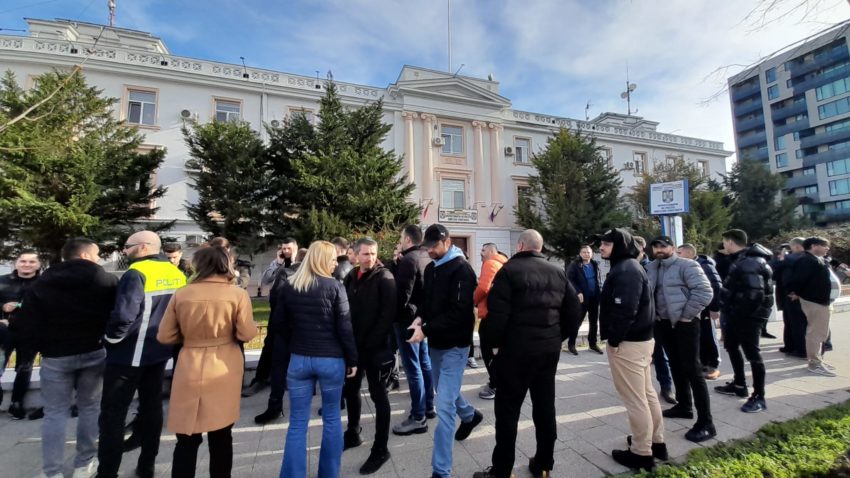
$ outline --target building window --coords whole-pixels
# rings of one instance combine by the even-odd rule
[[[128,99],[127,122],[131,124],[151,126],[156,124],[156,111],[157,93],[154,91],[136,90],[130,89],[128,92]]]
[[[444,154],[451,154],[458,155],[463,153],[463,128],[458,126],[442,125],[441,128],[441,137],[443,141],[442,152]]]
[[[811,176],[816,174],[816,170],[815,167],[808,167],[810,168],[805,168],[802,170],[802,174],[805,176]]]
[[[788,166],[787,153],[781,153],[776,155],[775,156],[775,160],[777,168],[783,168]]]
[[[303,116],[309,123],[313,123],[314,117],[312,110],[298,107],[289,107],[289,116],[290,120],[294,120],[296,116]]]
[[[766,70],[765,74],[766,80],[767,83],[771,83],[776,81],[776,67]]]
[[[609,168],[614,168],[614,163],[613,152],[612,148],[608,147],[600,147],[600,151],[602,155],[606,160],[606,163]]]
[[[775,149],[778,150],[784,150],[786,147],[785,135],[780,135],[782,136],[776,136],[774,140],[775,144]]]
[[[826,132],[830,132],[843,129],[849,127],[850,127],[850,119],[844,120],[828,124],[825,128]]]
[[[835,101],[818,106],[819,119],[823,119],[850,112],[850,97],[846,97]]]
[[[828,145],[828,150],[838,150],[850,148],[850,141],[842,141],[844,142],[840,142]]]
[[[460,179],[441,179],[441,207],[448,209],[465,209],[465,181]]]
[[[771,100],[779,97],[779,89],[778,85],[773,85],[767,88],[768,99]]]
[[[812,185],[804,188],[804,195],[818,194],[818,186],[816,185]]]
[[[829,162],[826,164],[827,170],[827,176],[833,176],[840,175],[850,173],[850,158],[846,158],[838,160]]]
[[[530,146],[531,142],[530,139],[524,138],[515,138],[514,142],[515,158],[515,162],[520,163],[528,163],[530,160]]]
[[[799,141],[800,139],[800,132],[798,131],[796,131],[792,133],[792,137],[794,141]]]
[[[232,101],[216,99],[215,102],[215,118],[217,121],[230,122],[239,121],[241,118],[241,103],[237,101]]]
[[[517,205],[519,205],[520,201],[524,200],[528,200],[532,198],[532,191],[530,186],[526,185],[517,185],[516,189]]]
[[[704,177],[708,177],[710,176],[710,172],[709,161],[705,160],[699,160],[697,163],[702,176]]]
[[[842,200],[844,201],[839,201],[832,203],[835,205],[834,209],[850,209],[850,200]]]
[[[640,152],[636,152],[633,154],[634,168],[635,175],[643,175],[646,171],[646,153]]]
[[[829,190],[831,196],[850,194],[850,178],[843,179],[835,180],[833,181],[829,181]]]

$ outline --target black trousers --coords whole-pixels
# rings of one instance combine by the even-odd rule
[[[348,430],[359,434],[362,404],[360,392],[364,375],[367,380],[370,397],[375,406],[376,416],[376,427],[375,438],[372,450],[387,450],[391,412],[386,385],[394,364],[394,358],[388,350],[375,356],[362,358],[357,373],[354,377],[346,379],[343,389],[344,398],[347,403],[348,419]]]
[[[210,460],[209,471],[211,478],[230,478],[231,474],[233,457],[231,425],[224,428],[207,433]],[[173,455],[172,478],[195,478],[198,449],[202,442],[202,434],[194,434],[190,435],[176,434],[177,440]]]
[[[719,368],[720,364],[720,353],[718,344],[715,333],[714,320],[710,316],[706,316],[699,319],[700,323],[699,359],[703,367]]]
[[[488,386],[493,389],[496,389],[496,377],[494,373],[494,364],[495,366],[494,358],[491,347],[488,340],[488,323],[485,317],[479,324],[479,335],[481,355],[483,361],[489,377]]]
[[[141,478],[152,476],[156,457],[158,453],[163,421],[163,408],[162,387],[166,362],[139,367],[107,365],[104,372],[104,383],[99,421],[98,478],[117,478],[122,458],[125,423],[128,409],[137,390],[139,401],[137,422],[134,429],[140,439],[142,449],[136,466]]]
[[[258,362],[255,375],[252,382],[266,382],[270,380],[273,358],[273,351],[275,343],[275,335],[272,330],[267,329],[267,332]]]
[[[805,338],[807,326],[807,320],[803,312],[799,301],[793,301],[787,297],[783,297],[783,321],[784,325],[783,334],[783,340],[786,350],[801,356],[806,356],[806,345]]]
[[[7,345],[6,350],[6,357],[7,363],[10,358],[12,353],[16,352],[15,370],[16,374],[13,385],[11,398],[11,402],[17,402],[22,404],[25,396],[30,386],[32,373],[36,352],[31,346],[19,343],[12,339]]]
[[[588,343],[591,347],[597,344],[598,328],[599,306],[598,297],[585,297],[585,301],[581,304],[582,308],[582,323],[586,315],[589,321]],[[573,334],[568,339],[568,345],[575,346],[578,334],[578,327]]]
[[[708,390],[702,371],[702,365],[699,359],[700,329],[700,318],[695,318],[688,322],[678,322],[674,328],[670,320],[660,320],[655,322],[655,337],[662,345],[667,354],[675,389],[676,399],[680,408],[690,409],[695,406],[698,415],[697,424],[711,424],[712,420]]]
[[[268,408],[273,409],[282,410],[284,393],[286,389],[286,383],[287,373],[291,355],[288,345],[283,337],[277,336],[274,340],[270,370],[271,386],[270,394],[268,402]]]
[[[760,354],[759,341],[762,328],[766,321],[761,319],[728,317],[726,326],[724,340],[724,346],[728,352],[734,373],[734,384],[741,386],[746,386],[746,379],[744,367],[744,359],[741,350],[750,363],[752,370],[754,395],[764,398],[765,392],[765,379],[766,373],[764,364]]]
[[[527,393],[530,393],[532,404],[532,417],[535,428],[536,440],[536,451],[534,458],[537,466],[542,469],[551,470],[554,464],[554,445],[557,437],[555,401],[555,375],[561,351],[530,355],[499,354],[496,358],[496,372],[499,388],[495,398],[496,434],[496,444],[492,456],[492,474],[500,478],[510,476],[515,460],[517,428],[521,409]]]

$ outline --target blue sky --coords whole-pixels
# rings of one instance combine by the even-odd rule
[[[451,0],[452,64],[466,75],[484,77],[491,73],[501,84],[501,93],[512,101],[514,108],[582,119],[589,100],[591,118],[604,111],[626,112],[626,103],[619,97],[625,86],[627,64],[631,81],[638,85],[631,103],[640,116],[659,122],[661,131],[723,141],[728,149],[735,149],[727,94],[705,104],[704,100],[725,88],[726,78],[761,57],[850,16],[847,0],[809,0],[809,10],[790,11],[800,0],[781,0],[766,18],[746,16],[767,0],[704,1],[690,0]],[[150,32],[161,37],[173,54],[234,63],[243,55],[248,65],[307,75],[332,70],[337,80],[381,86],[394,82],[404,64],[447,70],[447,0],[135,0],[117,0],[117,26]],[[107,0],[3,0],[0,4],[0,29],[26,29],[23,17],[72,19],[98,23],[108,22]]]

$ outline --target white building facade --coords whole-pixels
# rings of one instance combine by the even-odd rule
[[[383,146],[404,156],[404,175],[417,186],[411,199],[423,206],[422,224],[443,222],[475,264],[481,244],[493,241],[501,250],[512,251],[519,230],[512,211],[530,175],[536,174],[529,157],[545,147],[547,139],[561,128],[581,129],[592,133],[623,180],[624,193],[634,185],[642,172],[651,169],[655,163],[679,157],[697,165],[713,179],[726,172],[726,159],[731,153],[719,142],[657,132],[657,123],[639,117],[608,113],[588,121],[515,110],[508,99],[499,94],[499,82],[404,65],[397,80],[384,88],[336,81],[343,101],[352,108],[384,99],[384,121],[393,126]],[[167,195],[157,202],[156,220],[178,220],[170,234],[190,243],[198,241],[204,233],[188,218],[184,205],[197,199],[184,168],[189,156],[180,130],[186,120],[243,119],[264,135],[264,124],[276,125],[291,114],[318,114],[318,101],[325,93],[323,79],[173,55],[159,38],[144,32],[106,27],[64,20],[49,21],[29,19],[30,36],[0,36],[0,68],[13,71],[24,88],[35,76],[55,68],[68,70],[88,57],[83,69],[87,82],[102,89],[104,95],[118,98],[114,114],[145,133],[145,148],[167,148],[166,160],[154,174],[156,183],[167,187]]]

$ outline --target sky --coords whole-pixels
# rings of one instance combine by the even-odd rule
[[[659,131],[723,142],[728,151],[735,148],[726,79],[765,56],[850,17],[850,0],[341,0],[117,0],[116,26],[146,31],[161,37],[174,55],[238,64],[243,56],[248,66],[312,76],[332,71],[336,80],[382,87],[395,82],[404,64],[448,71],[448,23],[451,31],[451,69],[464,75],[485,78],[491,73],[515,109],[583,120],[588,102],[590,119],[605,111],[626,113],[627,103],[619,97],[628,80],[637,85],[632,97],[632,113],[660,123]],[[107,0],[0,0],[0,34],[26,34],[13,29],[26,29],[24,18],[64,18],[104,24],[108,22]]]

